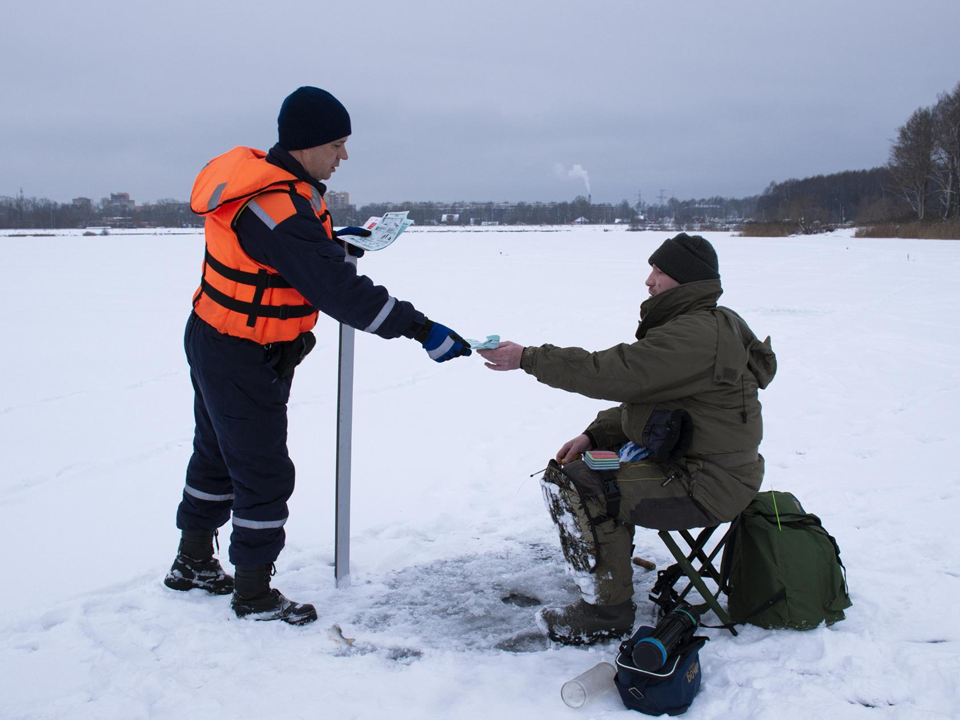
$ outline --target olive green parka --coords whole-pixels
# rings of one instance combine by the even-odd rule
[[[761,343],[742,318],[733,311],[716,305],[722,291],[719,279],[687,283],[660,293],[642,303],[636,341],[593,353],[579,348],[560,348],[550,345],[524,348],[520,367],[547,385],[589,397],[619,402],[619,406],[601,412],[587,430],[598,448],[616,450],[628,440],[642,446],[642,431],[654,410],[686,410],[692,418],[694,428],[691,448],[680,462],[664,467],[665,477],[674,474],[701,508],[718,521],[731,520],[751,501],[763,481],[764,461],[757,451],[763,434],[758,390],[766,387],[776,373],[776,360],[769,337]]]

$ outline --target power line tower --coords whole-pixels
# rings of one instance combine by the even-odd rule
[[[658,197],[658,202],[661,206],[665,204],[664,203],[666,199],[665,193],[665,189],[660,189],[660,193]]]

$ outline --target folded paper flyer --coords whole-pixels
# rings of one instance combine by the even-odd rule
[[[390,245],[407,229],[415,223],[407,217],[408,211],[401,212],[390,212],[381,217],[370,217],[362,227],[372,232],[369,237],[350,236],[350,244],[368,251],[379,251]]]

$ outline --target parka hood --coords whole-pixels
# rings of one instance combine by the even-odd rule
[[[718,321],[727,324],[734,331],[730,333],[721,333],[715,370],[716,376],[729,381],[738,381],[745,367],[756,377],[758,385],[763,390],[775,376],[777,368],[776,357],[772,349],[771,339],[769,335],[763,342],[759,341],[747,324],[735,311],[725,307],[718,307]]]
[[[748,367],[758,380],[758,384],[761,389],[765,389],[775,376],[777,369],[777,362],[776,357],[772,349],[771,339],[768,335],[762,344],[755,336],[746,350],[749,354]]]
[[[716,305],[723,292],[720,280],[706,280],[684,284],[661,293],[644,301],[641,306],[641,321],[636,334],[637,340],[642,340],[649,331],[660,326],[681,315],[704,310],[717,310],[718,322],[729,324],[733,333],[721,333],[714,374],[716,380],[730,383],[739,382],[744,369],[748,369],[754,374],[761,389],[765,388],[774,377],[777,367],[770,337],[760,342],[743,319],[731,309]]]

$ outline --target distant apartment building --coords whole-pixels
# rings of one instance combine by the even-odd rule
[[[110,199],[104,198],[102,208],[104,215],[116,217],[131,217],[134,212],[136,204],[130,197],[129,193],[111,193]]]
[[[92,201],[90,198],[82,197],[72,198],[71,204],[74,209],[83,212],[92,212]]]
[[[331,192],[326,193],[324,196],[328,207],[331,210],[343,209],[350,205],[350,200],[349,193],[345,192]]]

